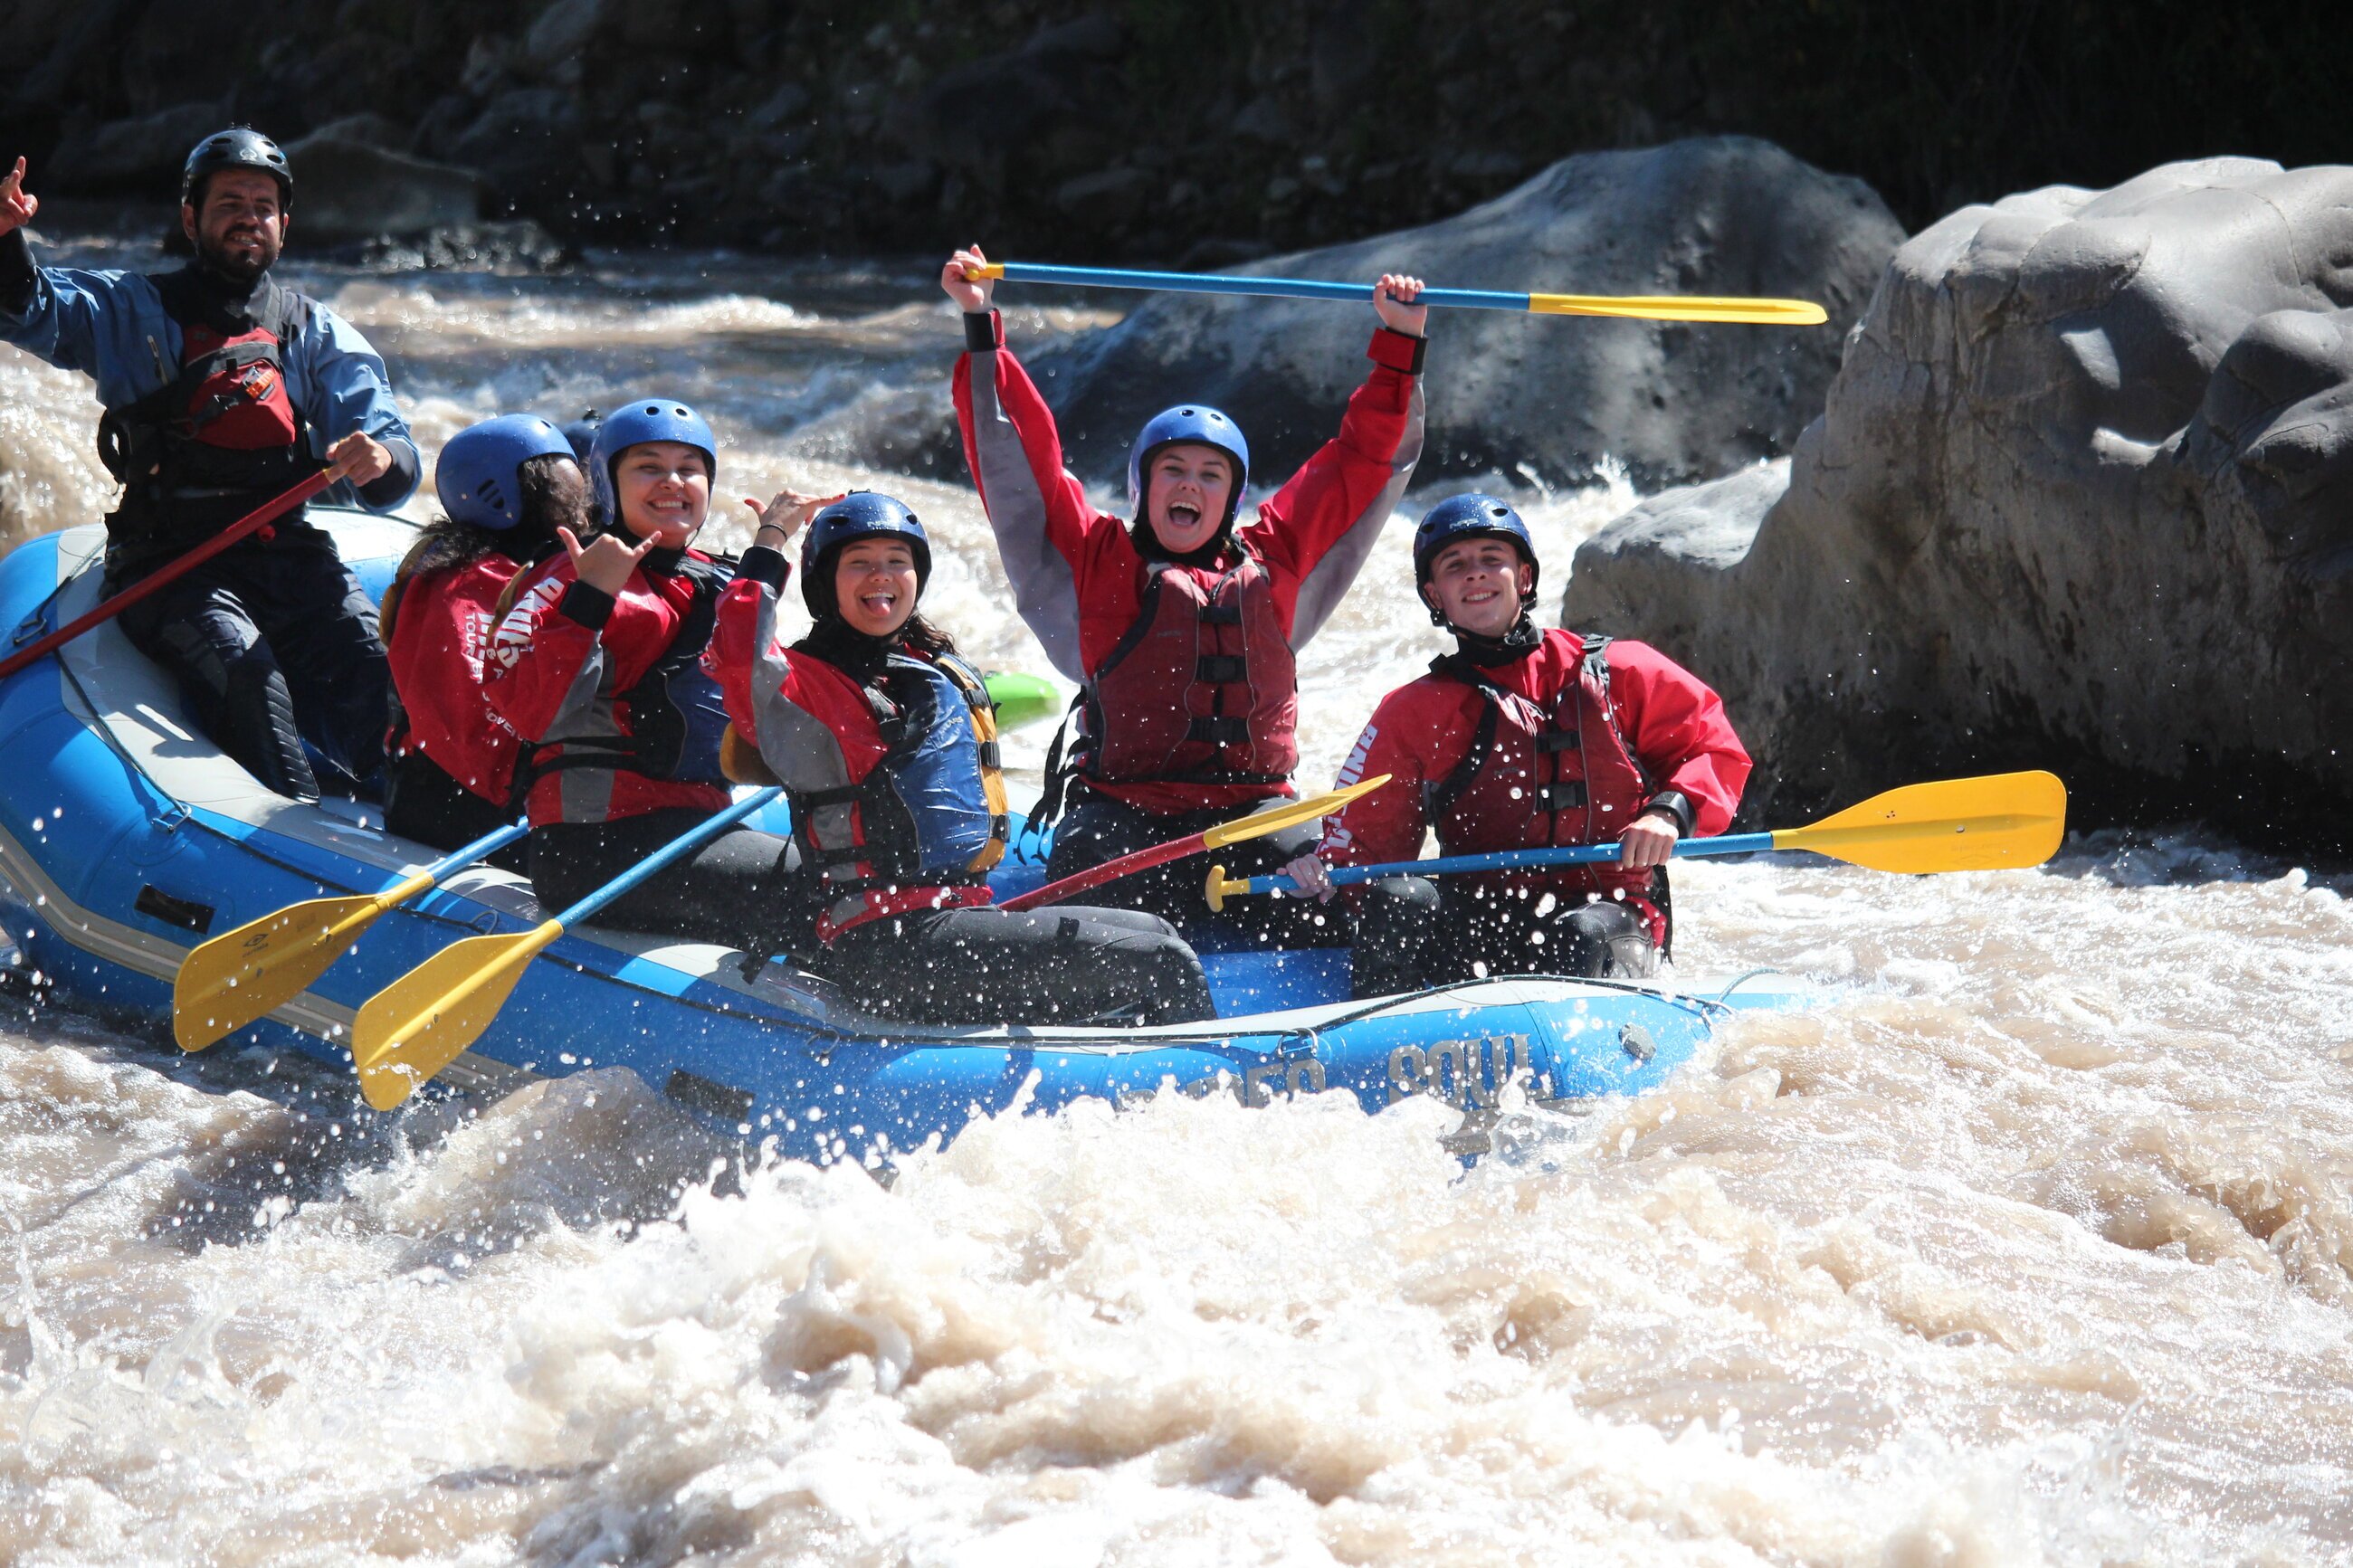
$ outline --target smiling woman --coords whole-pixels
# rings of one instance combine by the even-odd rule
[[[571,906],[730,804],[719,751],[725,721],[716,688],[700,667],[726,572],[690,544],[705,520],[716,464],[715,438],[700,415],[678,401],[643,398],[620,406],[602,422],[587,462],[599,527],[589,541],[559,528],[564,552],[516,579],[483,668],[487,701],[533,748],[527,759],[533,888],[549,909]],[[793,856],[787,840],[738,826],[604,908],[602,923],[769,954],[786,951]]]

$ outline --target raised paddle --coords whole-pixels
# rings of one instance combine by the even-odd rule
[[[1389,774],[1383,774],[1348,787],[1224,823],[1179,839],[1132,852],[1007,900],[996,907],[1014,911],[1059,901],[1071,895],[1192,854],[1261,837],[1342,810],[1351,802],[1388,782]]]
[[[0,679],[4,679],[116,615],[261,528],[288,510],[302,504],[346,476],[347,464],[338,462],[286,490],[189,551],[97,605],[70,622],[0,661]]]
[[[1678,858],[1715,857],[1780,849],[1801,849],[1879,870],[1911,873],[2018,868],[2042,865],[2056,852],[2064,832],[2064,784],[2054,774],[2037,771],[1919,784],[1883,793],[1805,827],[1678,841],[1672,851]],[[1329,873],[1335,886],[1400,875],[1435,875],[1617,861],[1621,847],[1615,844],[1537,848],[1337,868]],[[1236,879],[1212,867],[1206,893],[1212,910],[1240,894],[1299,890],[1287,874]]]
[[[1825,324],[1827,312],[1813,302],[1788,299],[1683,296],[1582,296],[1425,287],[1412,302],[1419,305],[1597,317],[1799,326]],[[1165,272],[1008,262],[965,269],[967,279],[1000,279],[1013,282],[1226,295],[1361,301],[1370,300],[1374,285],[1284,278]]]
[[[203,943],[188,954],[174,979],[173,1032],[183,1051],[199,1051],[275,1010],[303,992],[385,912],[431,888],[442,878],[519,840],[529,829],[518,823],[491,833],[376,894],[333,897],[305,901],[257,919]]]
[[[699,825],[611,881],[529,931],[472,937],[455,943],[370,998],[357,1014],[352,1043],[364,1099],[378,1110],[392,1110],[472,1045],[499,1012],[534,956],[555,941],[569,925],[577,924],[782,795],[782,788],[772,786],[756,791]]]

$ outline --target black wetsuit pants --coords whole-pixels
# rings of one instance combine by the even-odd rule
[[[121,613],[121,628],[135,647],[176,677],[200,726],[219,748],[273,792],[296,799],[317,799],[322,790],[301,743],[307,738],[342,776],[333,782],[345,790],[364,784],[382,765],[391,693],[388,659],[378,635],[376,608],[329,542],[242,542],[195,568]],[[135,583],[145,572],[110,561],[105,591],[111,593]]]
[[[1146,910],[1165,917],[1185,934],[1198,934],[1215,926],[1270,945],[1290,948],[1344,945],[1347,939],[1345,922],[1323,906],[1289,899],[1251,897],[1229,900],[1223,915],[1211,915],[1204,889],[1212,862],[1234,877],[1269,874],[1317,847],[1322,824],[1314,821],[1204,854],[1196,854],[1087,889],[1083,896],[1093,905]],[[1166,815],[1151,812],[1080,785],[1073,785],[1071,805],[1056,826],[1047,875],[1050,880],[1075,874],[1127,853],[1190,835],[1250,814],[1250,808],[1233,806]],[[1279,798],[1261,802],[1256,809],[1270,810],[1293,803]]]
[[[651,878],[592,917],[597,926],[723,945],[765,958],[812,946],[814,911],[798,875],[798,850],[788,839],[738,826]],[[548,825],[534,828],[530,836],[530,867],[536,897],[549,916],[597,889],[707,819],[710,814],[689,808],[665,808],[597,825]]]
[[[452,852],[520,818],[521,811],[501,806],[467,789],[424,752],[413,750],[389,759],[385,821],[387,830],[435,848]],[[528,846],[520,840],[490,857],[488,862],[519,873],[528,870]]]
[[[1394,994],[1492,974],[1542,973],[1584,978],[1644,979],[1656,973],[1659,954],[1641,910],[1619,901],[1553,902],[1474,886],[1462,879],[1393,877],[1364,884],[1359,891],[1352,965],[1352,993],[1358,998]]]
[[[924,910],[868,921],[838,936],[812,966],[850,992],[863,1008],[882,1016],[932,1024],[1181,1023],[1217,1016],[1199,959],[1166,921],[1142,912],[1082,906],[1051,906],[1017,912],[985,907]]]

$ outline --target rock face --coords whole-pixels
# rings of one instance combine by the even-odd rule
[[[1791,462],[1654,498],[1581,548],[1563,609],[1569,624],[1654,639],[1722,689],[1762,763],[1746,814],[1793,822],[1822,803],[1938,773],[2051,765],[2075,788],[2078,821],[2152,819],[2194,811],[2269,841],[2353,846],[2353,168],[2218,159],[2166,165],[2107,192],[2053,187],[1956,212],[1898,250],[1850,344],[1822,417],[1807,430]]]
[[[1550,293],[1797,295],[1825,305],[1830,326],[1789,329],[1529,317],[1512,312],[1453,310],[1433,312],[1430,354],[1430,438],[1421,475],[1526,469],[1548,482],[1582,480],[1608,458],[1653,483],[1717,472],[1788,450],[1837,370],[1840,340],[1903,234],[1880,200],[1860,182],[1826,174],[1764,142],[1723,137],[1567,158],[1500,198],[1445,221],[1242,268],[1257,275],[1365,279],[1395,270],[1451,287]],[[1123,322],[1034,364],[1060,417],[1074,468],[1090,479],[1123,473],[1129,442],[1144,418],[1177,398],[1197,398],[1224,408],[1244,426],[1261,475],[1285,473],[1331,434],[1346,395],[1363,378],[1372,309],[1322,302],[1168,294],[1150,297]],[[1041,293],[1007,283],[1001,300],[1037,302]]]
[[[423,160],[386,148],[374,138],[375,128],[356,120],[328,125],[286,150],[299,179],[293,214],[304,237],[332,240],[384,235],[408,236],[472,225],[482,216],[482,182],[472,171]]]

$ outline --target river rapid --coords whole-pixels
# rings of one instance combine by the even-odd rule
[[[1819,1011],[1741,1020],[1667,1091],[1575,1121],[1524,1112],[1512,1152],[1465,1171],[1437,1144],[1453,1112],[1419,1100],[1370,1119],[1337,1094],[1255,1111],[1218,1098],[982,1121],[883,1188],[861,1172],[741,1160],[614,1071],[539,1083],[494,1105],[374,1116],[339,1072],[257,1049],[195,1058],[71,1011],[0,1001],[0,1563],[771,1563],[974,1568],[1265,1563],[1887,1565],[2316,1563],[2353,1562],[2353,941],[2343,873],[2306,870],[2195,832],[2078,837],[2043,871],[1903,879],[1788,856],[1678,871],[1679,952],[1687,972],[1778,966],[1833,990]],[[788,267],[703,256],[599,258],[557,279],[291,268],[382,348],[427,453],[469,420],[522,407],[561,418],[654,390],[704,408],[723,440],[719,541],[744,543],[742,495],[855,483],[842,440],[917,388],[944,400],[957,324],[923,263]],[[1373,702],[1440,647],[1410,593],[1405,519],[1303,663],[1305,778],[1328,779]],[[89,383],[0,347],[0,528],[11,540],[104,510]],[[968,489],[878,475],[925,519],[940,564],[926,607],[987,666],[1039,668]],[[1519,489],[1557,587],[1575,543],[1631,503],[1622,486],[1568,495]],[[1097,296],[1011,298],[1016,346],[1110,321]],[[149,266],[144,247],[91,238],[69,254]],[[1447,396],[1441,320],[1430,391]]]

